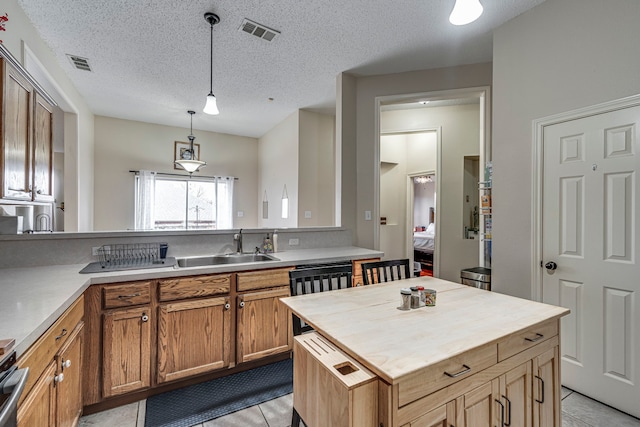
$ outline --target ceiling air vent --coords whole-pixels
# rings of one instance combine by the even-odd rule
[[[86,71],[92,71],[87,58],[85,58],[74,55],[67,54],[67,56],[75,68]]]
[[[272,41],[280,32],[272,29],[260,24],[245,18],[240,26],[239,30],[253,35],[260,38],[268,41]]]

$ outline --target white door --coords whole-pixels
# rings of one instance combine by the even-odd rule
[[[543,301],[571,309],[571,314],[562,320],[561,371],[563,385],[640,418],[640,285],[638,201],[640,197],[640,143],[638,136],[640,121],[640,107],[632,107],[544,127],[543,144],[543,264],[557,263],[557,270],[551,264],[544,270],[542,283]]]

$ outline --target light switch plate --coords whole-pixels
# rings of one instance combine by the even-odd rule
[[[370,221],[368,220],[372,220],[372,212],[367,210],[366,212],[365,210],[365,220]]]
[[[237,217],[241,218],[244,217],[244,212],[242,211],[237,211]]]

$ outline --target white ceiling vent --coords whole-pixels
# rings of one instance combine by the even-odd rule
[[[85,58],[74,55],[67,54],[67,56],[75,68],[86,71],[92,71],[87,58]]]
[[[245,18],[240,26],[239,30],[253,35],[260,38],[271,42],[280,32],[267,27],[263,25],[250,20]]]

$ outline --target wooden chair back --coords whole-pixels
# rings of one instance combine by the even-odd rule
[[[388,282],[398,280],[411,278],[411,270],[409,264],[409,259],[399,259],[397,260],[392,260],[364,263],[361,264],[362,267],[363,283],[365,285]]]

